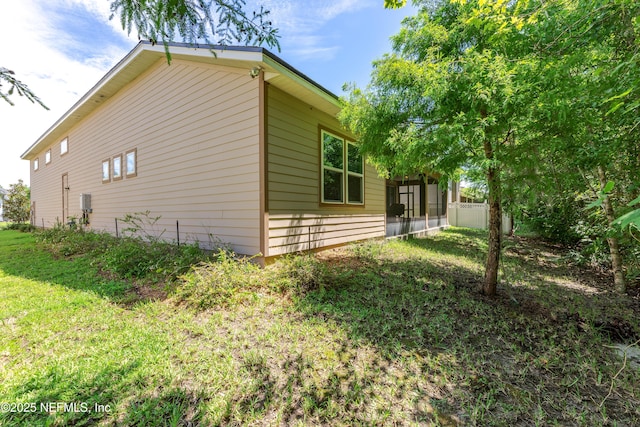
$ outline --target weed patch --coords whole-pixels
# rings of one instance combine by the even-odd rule
[[[208,259],[209,255],[196,244],[188,244],[178,245],[158,239],[148,241],[140,237],[127,236],[118,238],[107,233],[85,231],[81,228],[73,229],[63,226],[58,226],[53,228],[39,231],[35,234],[37,240],[55,256],[62,257],[70,257],[83,256],[91,259],[93,264],[103,271],[113,275],[119,279],[147,279],[153,281],[166,281],[170,282],[188,271],[191,266]]]
[[[245,301],[252,300],[260,289],[266,288],[264,275],[260,267],[245,258],[237,258],[231,253],[224,251],[220,251],[213,261],[206,262],[194,267],[186,274],[181,277],[181,283],[177,286],[174,296],[175,300],[188,306],[200,309],[206,309],[240,304]]]

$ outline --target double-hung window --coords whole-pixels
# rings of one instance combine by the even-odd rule
[[[355,144],[338,135],[322,130],[321,135],[322,164],[321,179],[321,202],[329,204],[345,204],[360,205],[364,204],[364,165],[363,158]]]

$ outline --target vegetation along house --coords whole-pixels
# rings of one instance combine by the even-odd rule
[[[72,218],[86,222],[88,228],[116,232],[116,220],[126,214],[147,211],[161,217],[156,226],[164,238],[197,241],[205,247],[216,239],[229,243],[236,252],[253,255],[259,253],[268,258],[290,252],[328,247],[358,240],[402,233],[402,217],[406,217],[411,233],[429,227],[427,192],[436,179],[384,180],[359,154],[353,137],[342,128],[335,117],[341,107],[337,97],[263,48],[241,47],[208,48],[176,43],[171,45],[172,63],[168,65],[163,47],[142,41],[46,132],[21,157],[31,162],[32,223],[45,228]],[[442,219],[431,226],[446,224],[446,191],[438,196],[434,214]]]

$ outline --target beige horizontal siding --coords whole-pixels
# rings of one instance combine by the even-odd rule
[[[176,221],[180,221],[180,241],[200,241],[206,246],[215,238],[228,243],[239,253],[252,254],[259,252],[259,119],[258,80],[251,79],[247,71],[174,59],[169,67],[164,58],[107,101],[69,132],[69,153],[61,158],[55,155],[49,168],[32,174],[33,198],[36,202],[37,224],[43,219],[48,226],[62,213],[61,174],[67,171],[69,175],[70,215],[80,216],[79,193],[92,193],[91,229],[115,231],[115,219],[129,213],[150,210],[152,215],[162,216],[155,227],[157,233],[164,231],[163,238],[176,239]],[[137,176],[103,184],[101,178],[101,161],[133,149],[137,149]],[[40,163],[44,165],[44,151]]]
[[[348,216],[310,215],[298,216],[280,215],[276,217],[271,217],[269,223],[269,255],[272,256],[342,244],[372,238],[384,236],[384,218],[379,215],[354,215]]]
[[[269,231],[268,236],[269,256],[304,250],[320,248],[370,238],[384,236],[385,185],[372,166],[365,164],[365,206],[351,205],[324,205],[320,203],[320,169],[319,126],[340,133],[345,133],[336,118],[314,109],[295,98],[273,87],[269,87],[267,105],[268,142],[267,153]],[[309,236],[309,227],[311,227],[311,240]]]
[[[68,155],[59,157],[59,145],[52,147],[52,160],[50,164],[44,167],[44,154],[46,150],[39,154],[39,159],[40,165],[39,170],[34,171],[31,164],[30,182],[31,190],[31,199],[35,204],[35,222],[36,226],[52,227],[58,222],[66,222],[62,215],[62,175],[65,170],[65,165]],[[70,203],[74,202],[70,197]],[[57,152],[53,153],[57,147]],[[79,204],[78,200],[75,204]]]

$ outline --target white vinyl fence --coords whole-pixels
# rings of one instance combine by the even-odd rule
[[[448,210],[449,224],[452,226],[465,227],[484,230],[488,229],[489,219],[489,205],[485,203],[448,203]],[[502,223],[502,230],[504,234],[509,233],[511,226],[511,220],[509,216],[503,214]]]

